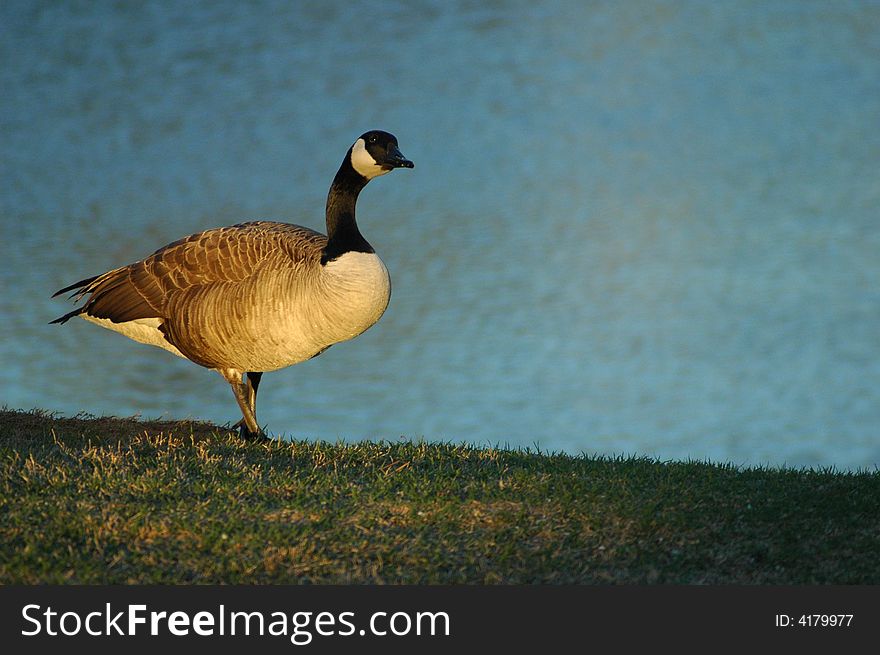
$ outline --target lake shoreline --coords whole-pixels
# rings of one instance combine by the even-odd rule
[[[87,417],[66,418],[38,410],[26,411],[0,410],[0,515],[0,584],[277,584],[317,583],[476,584],[876,584],[880,579],[880,561],[876,557],[880,471],[840,472],[828,469],[746,468],[702,462],[660,462],[644,458],[590,457],[412,441],[341,443],[272,440],[248,443],[224,428],[206,423]]]

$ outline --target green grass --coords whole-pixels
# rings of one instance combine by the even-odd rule
[[[880,473],[743,468],[696,462],[660,462],[639,458],[592,458],[446,444],[399,442],[340,444],[301,442],[246,442],[216,426],[201,423],[153,422],[111,418],[60,418],[45,413],[2,410],[0,420],[0,583],[600,583],[877,584],[880,580]]]

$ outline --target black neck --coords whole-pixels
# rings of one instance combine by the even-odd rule
[[[347,252],[360,252],[371,253],[376,252],[358,230],[355,217],[355,208],[358,195],[368,180],[356,172],[350,164],[350,152],[340,167],[332,183],[328,196],[326,208],[326,221],[328,242],[322,255],[321,263],[325,264]]]

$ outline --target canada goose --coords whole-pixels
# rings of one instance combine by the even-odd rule
[[[326,207],[327,236],[297,225],[266,221],[250,222],[200,232],[166,245],[145,259],[75,283],[56,292],[53,297],[72,290],[76,301],[89,294],[86,304],[51,322],[62,324],[76,316],[217,371],[230,383],[243,416],[239,424],[242,437],[262,436],[256,416],[256,394],[263,372],[276,370],[315,357],[332,345],[356,337],[378,321],[389,303],[391,288],[388,270],[358,229],[354,213],[358,194],[370,180],[397,168],[415,166],[401,154],[395,136],[381,130],[363,133],[349,149],[330,187]]]

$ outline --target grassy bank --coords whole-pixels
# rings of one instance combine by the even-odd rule
[[[1,411],[0,424],[0,583],[760,583],[880,583],[880,472],[847,474],[830,472],[736,468],[702,463],[661,463],[644,459],[602,459],[410,442],[348,445],[300,442],[249,443],[210,424],[103,419],[57,418],[46,414]]]

